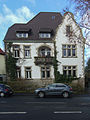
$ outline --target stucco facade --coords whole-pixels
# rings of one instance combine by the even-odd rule
[[[5,54],[0,54],[0,81],[5,81],[6,79],[6,72],[5,59]]]
[[[26,24],[26,27],[24,24],[25,29],[22,28],[17,25],[12,26],[7,33],[4,41],[5,43],[6,49],[9,42],[12,42],[12,52],[14,57],[17,58],[17,77],[20,79],[24,79],[28,81],[29,82],[34,82],[41,85],[48,84],[54,82],[54,72],[53,61],[55,48],[56,46],[58,65],[58,71],[62,74],[73,76],[73,77],[84,78],[84,39],[82,35],[81,29],[79,27],[76,23],[72,14],[73,13],[67,13],[62,17],[57,13],[41,13],[36,16],[36,17]],[[11,31],[16,31],[12,33],[12,39],[11,39],[9,34],[10,32]],[[31,24],[29,32],[26,29],[27,25],[29,28],[30,22]],[[38,22],[36,21],[38,18],[38,21],[40,17],[40,20],[43,20],[43,25],[41,21],[36,24]],[[37,27],[36,26],[37,33],[34,29],[35,23]],[[57,15],[59,19],[60,17],[60,22],[58,18],[57,20]],[[43,18],[46,16],[47,18]],[[32,24],[33,22],[34,24],[34,25]],[[36,32],[35,34],[33,33]],[[26,36],[24,35],[27,34]],[[25,36],[26,38],[23,37]],[[50,21],[51,19],[51,23]],[[17,26],[17,30],[16,28]],[[67,30],[68,27],[68,31]],[[30,33],[30,37],[29,35]]]
[[[56,43],[57,57],[57,59],[60,63],[58,67],[58,71],[59,70],[62,75],[63,73],[63,66],[76,66],[76,75],[79,79],[80,76],[80,78],[84,78],[84,39],[82,35],[81,31],[79,27],[76,23],[71,13],[69,13],[64,16],[62,24],[58,26],[56,35],[55,39]],[[63,50],[62,52],[63,48],[62,47],[63,45],[70,46],[68,45],[74,46],[75,44],[75,56],[65,56],[64,58],[63,54]],[[68,36],[67,36],[65,32],[66,32],[66,26],[71,26],[71,29],[74,35],[70,37],[73,37],[71,38]],[[67,48],[68,50],[72,48]]]
[[[35,65],[35,57],[38,57],[38,49],[43,46],[46,47],[44,46],[51,48],[51,56],[55,57],[54,56],[54,48],[53,43],[14,43],[12,44],[19,45],[21,50],[20,53],[20,58],[22,58],[17,61],[17,66],[21,67],[21,78],[24,79],[25,79],[25,67],[31,67],[32,69],[32,79],[37,79],[38,80],[39,79],[40,81],[41,77],[41,69],[40,71],[41,67],[42,66],[44,65]],[[25,59],[24,57],[24,53],[23,46],[26,46],[24,45],[29,45],[30,47],[30,59]],[[53,70],[53,66],[50,66],[51,72],[50,78],[54,79],[52,78],[54,78]]]

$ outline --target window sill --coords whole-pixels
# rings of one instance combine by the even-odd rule
[[[67,55],[66,57],[62,56],[62,58],[78,58],[77,56],[73,57],[73,56],[68,57]]]
[[[51,80],[53,78],[41,78],[41,80]]]
[[[24,55],[24,59],[32,59],[32,57],[25,57]]]
[[[34,80],[31,78],[24,78],[27,80]]]

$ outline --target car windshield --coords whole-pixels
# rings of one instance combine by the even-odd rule
[[[51,85],[47,85],[46,88],[51,87],[55,87],[55,85],[53,84],[49,84]]]

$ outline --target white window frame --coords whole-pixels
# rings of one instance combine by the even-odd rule
[[[19,66],[16,71],[16,74],[18,79],[21,78],[21,68]]]
[[[24,57],[26,58],[30,58],[31,57],[30,52],[30,47],[31,46],[27,45],[25,46],[24,47]]]
[[[18,45],[14,45],[13,48],[13,54],[14,58],[19,58],[20,56],[20,46]],[[17,47],[16,48],[16,46],[17,46]]]
[[[72,44],[63,44],[62,47],[62,57],[64,57],[65,59],[65,57],[69,58],[73,58],[77,57],[77,49],[75,44],[70,45]],[[75,55],[73,55],[73,50],[75,50]],[[72,55],[69,55],[69,51],[70,49],[70,54]],[[64,53],[65,51],[66,55],[64,55]],[[66,46],[66,47],[65,48],[65,46]]]
[[[51,33],[39,33],[39,38],[51,38]]]
[[[28,38],[28,33],[16,33],[16,36],[19,38]]]
[[[65,65],[67,66],[63,66],[63,75],[65,70],[66,71],[66,75],[69,75],[69,70],[70,72],[71,70],[71,75],[69,76],[71,76],[76,77],[77,75],[77,66],[69,66]],[[76,75],[74,76],[74,70],[76,73]]]
[[[39,55],[42,57],[43,57],[46,56],[44,57],[49,56],[50,58],[51,54],[51,49],[47,47],[46,48],[40,48],[39,53],[40,51]],[[43,51],[41,50],[43,49]]]
[[[31,74],[32,70],[31,72],[31,67],[25,67],[25,78],[28,79],[32,79],[32,76],[31,78],[32,75]]]
[[[50,66],[41,66],[41,79],[50,79],[51,75],[51,71]],[[45,76],[45,77],[42,76],[42,72],[44,72]],[[49,70],[49,74],[50,74],[48,78],[47,74],[48,75],[47,73]]]

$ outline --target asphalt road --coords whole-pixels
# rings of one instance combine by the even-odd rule
[[[84,96],[75,96],[71,98],[66,99],[64,98],[56,97],[38,98],[35,97],[30,95],[26,95],[22,96],[16,96],[4,98],[0,98],[0,120],[90,120],[90,95]]]

